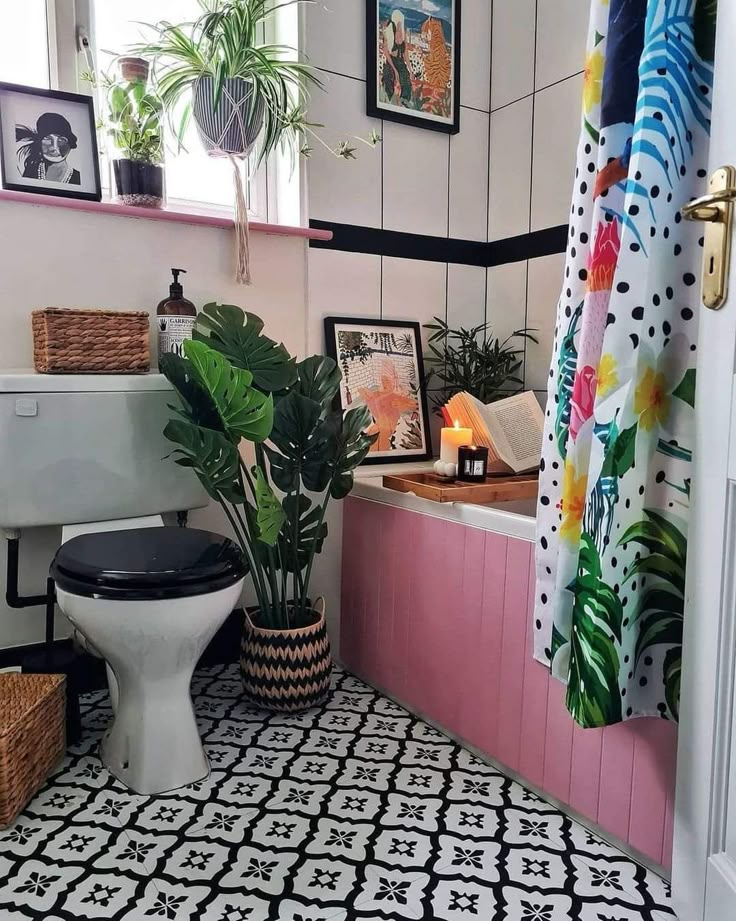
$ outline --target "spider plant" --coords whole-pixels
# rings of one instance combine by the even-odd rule
[[[179,112],[174,130],[181,146],[192,115],[191,94],[204,77],[213,80],[213,110],[219,105],[227,80],[235,78],[251,83],[255,97],[263,102],[263,128],[260,139],[257,163],[261,162],[280,144],[308,155],[310,151],[305,137],[318,137],[307,120],[305,103],[311,89],[322,88],[322,82],[312,67],[289,45],[264,43],[259,39],[264,27],[277,10],[295,3],[311,3],[315,0],[287,0],[283,4],[266,0],[198,0],[202,13],[195,21],[176,24],[166,21],[147,25],[155,34],[151,41],[135,47],[134,53],[151,58],[158,91],[169,113]],[[317,138],[331,152],[346,159],[352,158],[355,148],[343,141],[333,149]],[[379,138],[372,138],[366,142],[374,147]]]
[[[428,341],[429,354],[425,354],[424,361],[429,367],[427,386],[436,413],[440,415],[442,406],[454,395],[460,392],[468,392],[483,403],[489,403],[522,389],[523,381],[518,375],[524,352],[524,340],[538,341],[531,330],[526,328],[515,331],[503,341],[493,337],[488,322],[472,328],[451,329],[444,320],[435,317],[433,323],[425,324],[425,328],[432,331]],[[429,387],[433,380],[437,382],[434,387]],[[508,385],[517,385],[516,391]],[[522,340],[514,345],[513,340]]]

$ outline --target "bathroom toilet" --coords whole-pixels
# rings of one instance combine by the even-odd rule
[[[208,766],[196,726],[189,689],[192,672],[208,642],[238,602],[246,571],[240,550],[232,541],[207,531],[164,526],[162,515],[187,511],[208,505],[208,496],[191,469],[178,465],[163,431],[179,400],[164,375],[47,375],[24,371],[0,372],[0,530],[15,541],[33,528],[61,526],[61,544],[52,566],[59,606],[89,649],[106,660],[115,717],[102,745],[102,760],[116,777],[139,793],[154,794],[192,783],[208,775]]]
[[[115,678],[118,697],[113,724],[106,733],[101,748],[102,761],[117,778],[138,793],[157,794],[196,782],[208,775],[208,763],[199,737],[190,691],[193,670],[207,644],[236,605],[243,586],[245,568],[242,553],[233,541],[206,531],[165,527],[82,534],[61,545],[51,566],[59,606],[74,627],[106,661]]]

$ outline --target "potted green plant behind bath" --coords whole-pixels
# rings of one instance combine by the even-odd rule
[[[134,47],[135,53],[152,58],[156,83],[168,113],[175,115],[176,133],[181,145],[192,114],[202,143],[210,156],[230,158],[235,178],[237,281],[250,282],[247,209],[244,185],[239,164],[253,152],[253,165],[258,166],[279,146],[289,149],[294,164],[297,152],[309,156],[309,139],[314,139],[336,156],[353,159],[355,149],[345,140],[332,148],[319,137],[305,115],[310,89],[323,86],[314,69],[291,46],[267,43],[261,39],[275,13],[284,6],[310,3],[314,0],[289,0],[285,3],[274,3],[269,0],[198,0],[202,13],[194,22],[149,24],[155,35],[151,41]],[[356,139],[373,147],[381,139],[374,133],[369,140]]]
[[[112,163],[117,199],[128,206],[161,208],[164,202],[164,186],[163,103],[159,96],[148,88],[149,63],[143,59],[122,57],[117,62],[119,77],[104,73],[98,77],[93,73],[84,74],[84,79],[102,91],[103,116],[100,120],[100,128],[105,132],[113,147]]]
[[[327,536],[326,510],[330,501],[344,498],[352,489],[354,468],[363,461],[376,437],[364,434],[372,419],[365,406],[344,412],[333,407],[342,376],[333,359],[317,355],[298,362],[284,348],[263,334],[263,321],[235,306],[208,304],[197,319],[193,340],[184,343],[184,358],[169,353],[161,357],[161,369],[181,397],[181,406],[165,428],[165,436],[176,444],[177,464],[193,469],[210,496],[221,505],[248,562],[258,607],[246,613],[240,666],[246,694],[264,708],[288,711],[303,709],[321,700],[329,690],[331,661],[322,601],[311,604],[310,584],[314,561]],[[252,466],[243,459],[246,442],[256,461]]]

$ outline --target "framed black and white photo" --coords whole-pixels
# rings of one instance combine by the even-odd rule
[[[4,189],[97,201],[101,200],[101,186],[94,110],[92,97],[82,95],[5,83],[0,83],[0,175]]]
[[[421,328],[418,322],[328,317],[324,319],[327,353],[336,361],[342,373],[341,385],[338,397],[343,410],[362,405],[367,406],[373,422],[367,431],[378,436],[364,463],[369,464],[411,462],[431,459],[432,452],[421,343]]]
[[[366,34],[367,64],[367,114],[373,117],[454,134],[460,130],[460,24],[461,0],[366,0],[367,20]]]

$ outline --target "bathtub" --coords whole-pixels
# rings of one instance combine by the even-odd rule
[[[352,493],[344,502],[340,655],[345,666],[420,716],[428,719],[549,799],[652,866],[667,870],[671,861],[677,727],[663,720],[642,719],[598,730],[584,730],[574,724],[564,704],[565,687],[531,656],[533,640],[535,504],[533,500],[477,505],[466,503],[441,504],[382,487],[383,473],[408,472],[408,467],[367,468],[359,473]]]

